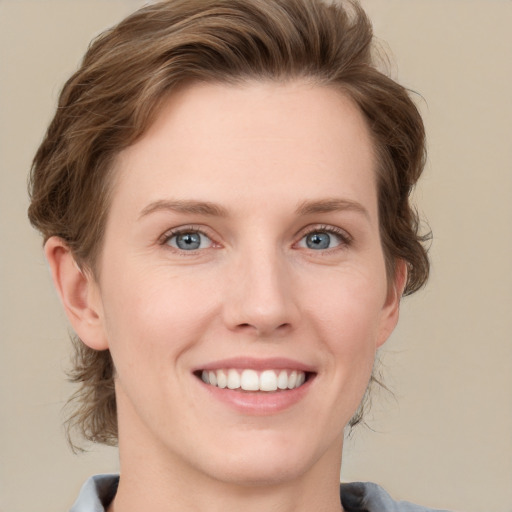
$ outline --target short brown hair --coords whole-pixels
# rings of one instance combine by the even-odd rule
[[[419,232],[417,215],[409,201],[410,192],[422,172],[425,158],[425,136],[422,120],[406,89],[378,71],[373,54],[371,22],[356,1],[329,4],[319,0],[169,0],[142,8],[92,42],[78,71],[67,81],[60,95],[57,111],[34,158],[30,183],[31,191],[30,220],[46,239],[54,235],[61,237],[69,247],[78,263],[94,273],[102,242],[108,209],[113,164],[120,151],[135,142],[152,122],[162,101],[178,86],[198,81],[236,83],[251,79],[282,81],[305,78],[319,84],[337,87],[356,103],[366,119],[374,141],[378,163],[378,195],[381,238],[389,275],[393,275],[397,259],[405,260],[408,268],[406,294],[414,292],[426,282],[430,270],[423,237]],[[81,386],[74,398],[81,404],[70,420],[89,440],[111,444],[117,442],[117,426],[113,363],[109,351],[95,352],[76,339],[76,358],[71,378]],[[351,422],[361,421],[361,410]]]

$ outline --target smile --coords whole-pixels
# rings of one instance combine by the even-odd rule
[[[307,378],[306,372],[299,370],[277,370],[269,369],[262,371],[257,371],[253,369],[232,369],[204,370],[200,372],[201,380],[205,383],[218,388],[235,390],[271,392],[288,390],[292,390],[300,387],[306,382]]]

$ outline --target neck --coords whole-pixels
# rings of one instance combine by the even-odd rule
[[[310,468],[304,473],[285,477],[278,481],[239,482],[234,479],[227,481],[214,478],[190,467],[182,461],[160,450],[153,451],[147,446],[142,446],[135,441],[128,444],[130,450],[124,450],[125,444],[120,440],[120,460],[121,476],[117,495],[107,512],[138,512],[143,509],[153,512],[181,512],[185,511],[236,512],[276,511],[283,512],[308,512],[312,510],[326,512],[342,512],[339,495],[339,475],[341,462],[342,438],[338,441],[339,450],[336,458],[331,451],[325,454]]]
[[[153,512],[203,512],[256,512],[264,511],[295,512],[340,512],[339,482],[343,437],[343,432],[329,442],[321,443],[311,441],[306,437],[290,436],[290,427],[286,417],[264,424],[262,417],[255,420],[256,427],[248,421],[231,430],[230,437],[218,439],[206,428],[196,439],[191,435],[184,436],[182,426],[174,433],[172,423],[164,429],[148,426],[133,409],[130,402],[117,392],[119,424],[120,481],[117,494],[108,512],[139,512],[144,509]],[[223,432],[215,432],[220,437]]]
[[[254,512],[264,510],[270,512],[309,512],[313,510],[329,512],[342,512],[339,496],[339,482],[335,486],[322,483],[315,489],[300,487],[294,481],[287,484],[252,486],[231,485],[224,483],[214,482],[210,485],[203,485],[204,482],[193,482],[193,486],[183,485],[183,481],[168,481],[163,478],[149,483],[144,479],[133,479],[123,473],[117,495],[108,512],[133,512],[143,510],[151,510],[151,512],[197,511],[226,512]]]

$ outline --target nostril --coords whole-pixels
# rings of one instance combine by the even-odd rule
[[[279,333],[280,336],[288,332],[292,329],[292,324],[287,322],[277,325],[278,326],[253,324],[249,322],[245,322],[237,325],[235,329],[243,333],[243,331],[247,332],[252,331],[256,334],[260,336],[271,336],[273,332],[275,334]]]

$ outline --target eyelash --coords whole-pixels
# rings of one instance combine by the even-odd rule
[[[314,225],[306,228],[300,232],[300,237],[294,245],[298,244],[302,240],[309,235],[315,233],[325,233],[334,235],[340,239],[340,245],[334,247],[322,250],[322,252],[332,251],[338,249],[342,249],[351,246],[353,242],[353,238],[343,229],[330,225]],[[203,228],[199,226],[190,225],[172,229],[165,232],[159,239],[159,244],[163,246],[166,245],[180,253],[188,252],[190,254],[194,254],[195,252],[205,250],[203,249],[197,249],[188,251],[177,249],[169,245],[169,241],[173,238],[182,234],[197,233],[206,237],[211,241],[213,247],[218,246],[213,237]]]
[[[174,248],[169,245],[169,241],[174,237],[184,234],[193,233],[197,233],[206,237],[210,240],[213,246],[217,245],[212,236],[208,233],[202,227],[191,225],[185,226],[171,229],[167,231],[161,236],[159,240],[159,244],[163,246],[167,245],[173,249],[175,249],[180,253],[184,252],[195,253],[195,250],[185,251],[181,251],[178,249]]]
[[[316,233],[323,233],[332,234],[336,236],[340,239],[340,246],[324,250],[323,252],[331,250],[342,249],[351,246],[353,242],[352,236],[344,230],[335,226],[329,225],[316,225],[305,228],[300,234],[300,237],[298,243],[304,238],[311,234]]]

